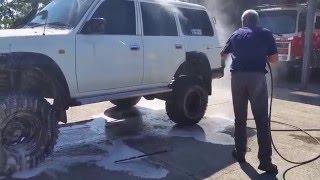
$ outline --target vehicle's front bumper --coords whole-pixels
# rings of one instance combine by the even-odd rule
[[[224,75],[224,67],[223,67],[216,69],[212,69],[211,73],[212,75],[212,79],[219,79],[223,77]]]

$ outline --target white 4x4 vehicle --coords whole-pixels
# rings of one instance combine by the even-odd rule
[[[166,108],[169,118],[177,123],[191,125],[199,122],[204,116],[211,90],[212,78],[217,78],[223,76],[223,70],[219,54],[219,47],[217,38],[214,33],[214,28],[206,10],[203,6],[175,1],[137,0],[54,0],[37,14],[24,28],[0,31],[0,85],[2,97],[0,108],[0,151],[19,159],[26,159],[25,167],[33,167],[52,151],[58,136],[58,122],[67,122],[66,111],[69,107],[109,100],[121,108],[127,108],[133,106],[143,97],[150,100],[156,98],[166,100]],[[51,104],[45,100],[49,98],[54,100]]]

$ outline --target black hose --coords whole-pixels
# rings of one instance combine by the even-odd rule
[[[314,137],[305,130],[293,125],[277,121],[273,121],[272,118],[272,112],[274,93],[274,88],[273,75],[271,66],[269,62],[267,62],[271,78],[271,97],[269,109],[269,114],[268,119],[269,117],[270,122],[282,125],[290,127],[296,130],[293,131],[298,131],[302,132],[307,135],[320,145],[320,141],[316,138]],[[277,147],[275,144],[274,140],[271,135],[271,139],[272,145],[276,153],[284,160],[290,163],[298,165],[299,166],[294,166],[293,168],[313,162],[320,158],[320,153],[318,156],[308,160],[297,162],[299,161],[296,161],[290,160],[282,155],[277,148]],[[291,168],[286,171],[287,173],[288,171],[289,170],[293,169]],[[270,130],[271,128],[271,123],[270,124]],[[273,131],[272,129],[271,131]]]

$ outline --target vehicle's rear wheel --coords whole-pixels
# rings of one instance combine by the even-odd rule
[[[169,117],[172,121],[180,125],[193,125],[199,123],[204,116],[207,108],[208,100],[208,93],[201,81],[196,78],[182,77],[175,82],[173,90],[172,97],[166,101],[166,110]]]
[[[110,102],[120,108],[125,109],[130,108],[136,105],[141,99],[141,97],[136,97],[132,98],[118,100],[114,100]]]
[[[1,102],[0,109],[0,135],[1,157],[6,157],[7,163],[0,173],[4,174],[8,174],[25,169],[36,167],[40,162],[44,160],[45,156],[52,152],[58,136],[57,118],[56,114],[49,103],[44,98],[20,94],[12,94],[7,97]]]
[[[301,78],[302,70],[302,65],[301,61],[295,61],[288,63],[288,69],[286,79],[288,81],[299,82]]]
[[[275,64],[274,67],[273,72],[275,84],[279,84],[286,80],[288,76],[289,70],[288,63],[278,62],[280,63]]]

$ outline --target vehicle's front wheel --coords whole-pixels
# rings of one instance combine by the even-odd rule
[[[133,98],[124,99],[116,100],[111,101],[111,103],[122,109],[125,109],[130,108],[136,105],[141,99],[141,97],[135,97]]]
[[[1,102],[0,109],[0,144],[1,148],[0,155],[2,157],[6,157],[5,161],[10,164],[3,163],[1,164],[6,164],[1,173],[8,174],[25,169],[32,168],[38,165],[42,161],[43,161],[46,155],[52,151],[57,138],[57,118],[56,114],[49,103],[44,98],[20,94],[12,94],[7,97]]]
[[[184,78],[178,79],[175,83],[173,90],[172,97],[166,101],[166,110],[169,117],[172,121],[180,125],[193,125],[199,123],[204,116],[207,108],[208,100],[208,93],[201,81],[195,78],[182,77]]]

